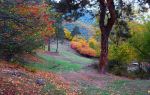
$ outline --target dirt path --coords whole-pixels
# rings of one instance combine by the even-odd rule
[[[80,64],[82,65],[82,69],[80,71],[76,72],[75,71],[73,72],[64,72],[60,73],[60,77],[61,76],[67,81],[73,84],[74,85],[85,84],[89,85],[93,85],[101,89],[105,89],[106,86],[112,82],[116,80],[128,80],[127,78],[123,78],[115,76],[111,74],[108,74],[108,73],[104,75],[103,74],[99,74],[98,70],[99,69],[94,67],[96,67],[95,63],[98,63],[98,60],[96,59],[86,58],[78,54],[77,52],[70,48],[70,42],[66,41],[62,44],[59,44],[59,55],[54,55],[54,59],[55,58],[71,61],[73,63]],[[52,47],[53,49],[56,45],[56,43],[52,43]],[[86,60],[90,60],[91,61],[87,61],[89,62],[84,64],[85,59]],[[82,60],[78,60],[78,57],[80,58],[84,58]],[[73,59],[72,56],[74,57],[74,55],[77,59]],[[61,54],[63,53],[65,52],[65,54]],[[50,55],[52,54],[50,53],[49,53]],[[68,54],[72,53],[71,54],[71,55]]]
[[[116,76],[108,73],[104,75],[105,74],[100,74],[97,70],[91,67],[86,67],[86,69],[82,69],[81,71],[75,72],[63,73],[61,74],[66,80],[76,84],[81,84],[79,83],[83,82],[88,85],[92,85],[97,87],[101,89],[105,89],[106,86],[111,83],[117,80],[129,80],[129,79],[121,77]]]

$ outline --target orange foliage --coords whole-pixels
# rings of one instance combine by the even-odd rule
[[[95,57],[96,57],[96,51],[93,49],[89,47],[83,48],[83,47],[79,49],[79,52],[84,55]]]
[[[38,5],[32,6],[22,5],[18,5],[15,9],[14,7],[14,11],[19,14],[23,15],[27,15],[32,14],[34,16],[36,16],[40,14],[40,7]]]
[[[96,57],[96,51],[90,47],[89,46],[87,42],[85,40],[81,39],[77,41],[72,41],[71,44],[71,48],[74,49],[81,54],[87,56]]]
[[[72,40],[71,44],[71,48],[74,48],[72,49],[79,50],[77,49],[82,48],[82,44],[78,42],[73,42]]]
[[[40,10],[38,6],[33,6],[29,7],[29,12],[33,14],[35,16],[39,14]]]

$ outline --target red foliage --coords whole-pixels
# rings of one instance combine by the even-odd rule
[[[47,30],[52,30],[52,27],[47,27]]]
[[[56,21],[52,20],[47,23],[50,25],[51,25],[55,23],[55,22]]]

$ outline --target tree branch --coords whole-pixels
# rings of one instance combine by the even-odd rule
[[[107,0],[107,5],[110,15],[110,19],[109,17],[108,22],[106,27],[108,27],[105,29],[109,29],[106,31],[111,31],[112,28],[116,20],[116,15],[115,10],[114,1],[112,0]]]
[[[106,12],[106,7],[105,0],[99,0],[100,6],[100,21],[99,19],[100,29],[106,29],[105,28],[105,24],[104,26],[105,22],[105,18]],[[104,30],[104,31],[105,31],[106,30]]]

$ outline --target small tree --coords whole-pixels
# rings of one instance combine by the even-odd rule
[[[73,31],[71,33],[72,36],[76,36],[75,35],[81,34],[79,30],[79,27],[77,26],[76,25],[73,29]]]

